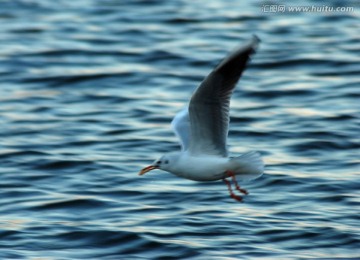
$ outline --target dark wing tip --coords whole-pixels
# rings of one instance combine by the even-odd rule
[[[232,52],[216,67],[214,71],[219,73],[223,75],[224,77],[229,79],[234,82],[238,81],[247,64],[250,59],[250,56],[255,53],[259,43],[260,43],[260,39],[255,35],[254,34],[250,40],[247,43],[236,49]]]
[[[257,44],[261,42],[260,38],[256,35],[254,34],[252,37],[252,41]]]
[[[253,53],[257,50],[258,46],[261,41],[259,37],[258,36],[254,34],[252,37],[250,44],[251,48],[253,49]]]

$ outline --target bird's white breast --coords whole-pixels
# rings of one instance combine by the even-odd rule
[[[181,177],[197,181],[213,181],[221,179],[224,177],[224,173],[227,169],[228,163],[228,158],[213,156],[204,156],[206,155],[198,156],[191,156],[187,153],[183,153],[178,159],[176,163],[173,166],[170,172],[180,177]]]

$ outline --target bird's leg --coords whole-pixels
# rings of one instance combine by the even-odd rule
[[[246,195],[248,195],[249,194],[247,190],[241,188],[238,183],[235,176],[234,172],[233,172],[229,170],[227,170],[226,173],[229,177],[231,177],[234,183],[237,190],[242,193]]]
[[[238,196],[234,194],[232,189],[231,186],[230,182],[225,178],[223,180],[226,184],[227,186],[231,197],[236,200],[240,202],[244,201],[243,200],[241,196]]]

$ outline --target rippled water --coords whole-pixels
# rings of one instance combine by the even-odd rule
[[[122,1],[106,0],[52,1],[19,0],[0,2],[0,101],[1,136],[0,163],[0,259],[258,259],[355,258],[360,256],[359,100],[360,68],[360,8],[357,1],[337,1],[336,5],[356,7],[354,12],[338,13],[268,13],[260,11],[265,2],[241,3],[237,1],[194,1],[184,0]],[[261,151],[267,166],[265,175],[258,180],[242,184],[250,193],[242,204],[232,200],[223,182],[199,183],[181,179],[160,171],[140,177],[136,175],[139,170],[164,152],[179,149],[169,124],[176,112],[182,108],[199,82],[228,52],[253,35],[257,34],[262,41],[232,100],[229,142],[233,156],[251,149]],[[302,5],[315,5],[318,1],[303,1]],[[287,5],[296,5],[298,1],[288,0]]]

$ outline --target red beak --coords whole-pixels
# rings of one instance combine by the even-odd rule
[[[142,175],[152,170],[157,169],[158,169],[158,166],[155,166],[151,165],[149,166],[148,166],[142,169],[139,173],[139,175]]]

